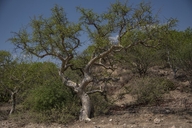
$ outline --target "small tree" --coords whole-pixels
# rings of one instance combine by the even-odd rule
[[[61,61],[61,65],[59,69],[59,74],[63,81],[64,85],[68,86],[74,90],[80,99],[82,106],[80,113],[79,120],[90,120],[91,104],[90,99],[88,94],[96,92],[101,92],[104,90],[92,90],[86,91],[86,87],[91,83],[95,82],[94,75],[95,69],[103,68],[104,69],[113,69],[113,63],[108,61],[114,59],[109,59],[109,55],[111,58],[115,54],[123,49],[128,49],[135,45],[140,44],[147,47],[156,45],[160,43],[161,39],[157,36],[153,36],[154,34],[157,35],[160,31],[162,32],[168,30],[161,27],[157,27],[153,28],[153,31],[149,31],[147,26],[152,26],[160,23],[156,16],[153,15],[151,11],[151,7],[149,4],[141,3],[135,8],[127,5],[127,3],[122,3],[118,1],[109,7],[107,11],[101,14],[94,13],[91,9],[78,8],[78,9],[82,15],[80,19],[79,23],[69,22],[63,10],[63,8],[56,6],[52,9],[52,16],[49,18],[44,18],[41,16],[32,20],[30,24],[31,30],[27,33],[27,29],[22,29],[18,32],[14,33],[14,37],[10,38],[10,41],[16,46],[26,52],[34,55],[38,57],[43,58],[49,56],[59,59]],[[80,36],[83,32],[87,33],[89,39],[92,44],[86,49],[87,53],[77,57],[77,50],[82,44]],[[66,73],[69,69],[78,70],[81,76],[80,82],[73,81],[67,78]],[[130,32],[141,29],[144,31],[146,36],[141,38],[137,39],[137,35],[141,33],[132,33],[131,36],[134,38],[129,38],[130,36]],[[117,35],[117,40],[111,42],[110,38],[114,35]],[[101,75],[102,79],[96,80],[97,81],[103,81],[110,78]],[[80,63],[73,64],[78,60],[86,60],[85,63],[78,64]],[[169,26],[165,24],[164,28],[168,28]],[[30,31],[33,33],[29,33]]]
[[[126,54],[124,55],[122,60],[125,62],[123,63],[131,67],[132,72],[137,73],[141,76],[139,77],[144,76],[142,77],[146,76],[148,69],[153,65],[154,65],[157,59],[158,55],[158,51],[159,50],[155,49],[144,47],[140,45],[138,45],[131,49],[127,50]]]
[[[184,31],[185,32],[180,32],[181,35],[180,44],[173,54],[174,54],[172,59],[174,59],[175,64],[178,68],[183,70],[188,79],[190,83],[192,85],[192,51],[191,53],[192,49],[192,29],[190,28],[189,28]],[[191,85],[191,87],[192,89],[192,87]]]
[[[5,51],[0,51],[0,77],[2,82],[3,76],[3,72],[4,74],[5,68],[6,66],[11,65],[11,56],[9,52]],[[7,91],[7,89],[6,91],[4,87],[3,87],[1,83],[0,84],[0,97],[1,101],[6,101],[10,98],[7,97],[9,97]]]
[[[0,51],[0,66],[1,64],[0,71],[1,69],[0,78],[0,84],[2,88],[8,92],[10,96],[10,100],[12,104],[12,106],[9,114],[10,114],[14,113],[16,105],[16,96],[20,90],[24,89],[29,83],[28,78],[29,78],[28,69],[30,68],[28,64],[24,62],[19,62],[19,59],[13,59],[10,53],[6,51]]]
[[[178,31],[174,30],[170,30],[169,32],[168,30],[167,37],[166,35],[160,48],[160,50],[159,48],[161,54],[160,55],[163,61],[167,63],[166,64],[165,66],[167,66],[172,69],[174,78],[176,78],[177,72],[179,69],[179,68],[176,63],[175,61],[176,59],[176,54],[178,50],[179,48],[180,50],[181,43],[183,39],[182,33]]]

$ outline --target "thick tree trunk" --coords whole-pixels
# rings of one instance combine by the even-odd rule
[[[84,121],[82,120],[88,121],[92,120],[90,119],[91,105],[90,99],[88,95],[85,91],[86,86],[90,83],[91,79],[92,78],[87,75],[84,76],[86,77],[82,80],[81,84],[78,84],[70,80],[66,79],[62,73],[60,71],[59,74],[63,80],[63,83],[67,86],[73,89],[76,93],[80,99],[82,107],[80,111],[79,118],[79,120]]]
[[[91,103],[90,98],[88,94],[84,92],[80,92],[82,93],[78,93],[78,95],[80,98],[82,106],[81,111],[80,109],[79,120],[81,121],[85,120],[86,121],[90,121],[91,119],[90,120],[91,107]]]

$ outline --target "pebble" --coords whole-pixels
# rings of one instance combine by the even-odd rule
[[[154,121],[155,124],[159,124],[161,120],[157,118],[155,118]]]

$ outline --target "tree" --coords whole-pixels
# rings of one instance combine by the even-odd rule
[[[21,63],[18,58],[14,59],[10,53],[6,51],[0,51],[0,71],[1,69],[0,78],[0,82],[1,88],[2,88],[9,93],[10,97],[11,98],[9,98],[12,104],[12,106],[9,114],[10,114],[14,113],[16,105],[16,96],[20,90],[24,89],[29,83],[29,76],[28,71],[30,67],[27,63],[21,61]]]
[[[11,79],[15,79],[15,76],[11,73],[15,67],[16,61],[12,59],[11,54],[9,52],[5,51],[0,51],[0,67],[1,65],[0,70],[1,70],[0,79],[1,77],[0,83],[2,88],[8,92],[11,97],[10,100],[11,98],[12,103],[12,107],[10,113],[11,114],[13,113],[15,109],[16,99],[16,94],[19,90],[17,86],[10,84],[12,83],[8,80]],[[11,74],[10,76],[6,74]]]
[[[176,45],[171,57],[172,62],[174,62],[174,64],[177,68],[182,70],[184,71],[186,76],[192,86],[192,51],[191,53],[192,49],[192,30],[191,28],[187,28],[185,31],[177,32],[178,34],[177,33],[177,37],[176,39],[178,40],[173,40],[175,44],[173,45]]]
[[[45,58],[43,57],[50,56],[58,59],[61,61],[61,65],[59,69],[59,74],[62,79],[63,84],[73,89],[76,93],[80,99],[82,106],[80,113],[79,119],[90,121],[91,102],[88,94],[96,92],[101,92],[104,90],[92,90],[86,91],[86,88],[89,84],[94,83],[95,80],[93,75],[96,68],[110,69],[114,69],[113,63],[109,62],[109,60],[114,60],[109,58],[118,52],[124,49],[128,49],[135,45],[140,44],[149,47],[153,47],[159,44],[161,40],[158,36],[158,32],[164,32],[168,29],[169,25],[168,23],[162,27],[153,27],[152,31],[149,30],[149,26],[157,25],[161,22],[152,13],[150,4],[141,3],[135,8],[134,8],[126,3],[122,3],[118,1],[111,5],[105,13],[99,14],[95,13],[92,9],[77,8],[82,15],[78,23],[69,22],[65,14],[63,8],[56,5],[52,10],[52,16],[49,18],[44,18],[40,15],[38,18],[34,17],[31,22],[30,25],[31,30],[23,28],[19,32],[15,32],[13,37],[9,39],[16,47],[22,49],[24,52],[32,54],[40,58]],[[81,37],[82,32],[86,32],[92,44],[87,48],[85,54],[77,55],[78,48],[82,46]],[[81,76],[79,82],[74,81],[67,78],[66,73],[69,69],[74,70],[78,70]],[[145,31],[146,36],[141,38],[137,39],[137,34],[143,34],[139,30]],[[103,79],[99,79],[99,81],[103,81],[113,79],[106,76],[99,76]],[[111,41],[110,39],[113,35],[117,35],[117,41]],[[86,60],[84,64],[73,63],[79,60]],[[130,35],[134,38],[129,39]],[[133,32],[137,30],[136,34]]]
[[[176,30],[170,30],[165,37],[161,46],[159,49],[161,58],[164,62],[166,62],[165,66],[167,66],[172,69],[174,78],[176,78],[178,69],[178,67],[175,61],[176,57],[175,59],[176,56],[175,56],[179,49],[180,49],[181,43],[183,39],[182,34],[183,33]]]
[[[191,63],[191,43],[192,28],[188,28],[184,31],[172,30],[168,31],[169,34],[164,38],[164,42],[161,48],[162,54],[161,56],[167,57],[165,58],[164,58],[168,65],[172,70],[174,74],[174,78],[177,78],[177,74],[178,70],[183,70],[190,81]]]
[[[153,65],[154,65],[157,59],[158,55],[158,50],[156,49],[151,48],[143,47],[140,45],[138,45],[131,49],[129,49],[123,57],[123,61],[125,61],[124,64],[129,65],[131,66],[131,70],[135,73],[137,73],[141,76],[139,77],[144,76],[142,77],[146,76],[148,69]]]
[[[0,75],[1,81],[0,86],[1,84],[0,89],[1,89],[0,95],[1,101],[7,101],[9,98],[8,99],[9,95],[7,91],[8,90],[4,90],[6,89],[2,86],[1,82],[2,84],[3,76],[4,72],[5,74],[5,67],[9,67],[10,66],[12,62],[11,58],[11,54],[9,52],[5,51],[0,51]]]

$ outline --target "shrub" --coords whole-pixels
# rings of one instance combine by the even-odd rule
[[[105,97],[105,96],[100,93],[93,93],[95,94],[91,94],[90,97],[93,104],[93,106],[92,106],[94,111],[92,116],[96,116],[100,115],[105,114],[108,112],[109,108],[109,107],[111,104]]]
[[[8,102],[10,98],[10,94],[8,93],[9,92],[3,89],[1,90],[0,88],[0,102]]]
[[[175,60],[177,62],[175,62],[178,67],[184,71],[191,85],[191,89],[192,87],[192,51],[191,53],[192,49],[192,42],[190,43],[188,43],[182,46],[176,54],[176,56],[177,56]]]
[[[59,108],[63,105],[62,104],[66,103],[69,98],[70,98],[70,94],[66,93],[68,92],[63,92],[63,89],[52,86],[41,86],[32,90],[29,95],[25,103],[26,103],[27,107],[28,106],[34,110],[39,112],[40,111],[50,110],[50,109],[55,108]]]
[[[136,46],[127,51],[128,52],[122,55],[124,56],[122,60],[126,61],[124,63],[130,66],[130,70],[131,69],[133,73],[136,73],[140,75],[141,76],[146,76],[147,74],[148,69],[155,64],[155,63],[158,59],[157,60],[158,51],[154,49],[149,49],[149,48],[138,45],[139,46]]]
[[[70,103],[65,105],[59,109],[57,108],[52,108],[52,109],[39,112],[30,111],[30,115],[32,120],[37,123],[51,123],[53,122],[62,123],[64,124],[78,119],[79,112],[80,108],[78,104],[77,103],[79,102],[72,102]]]
[[[145,77],[147,78],[140,79],[136,81],[135,82],[135,86],[133,90],[132,89],[132,94],[135,95],[136,95],[137,101],[137,103],[146,104],[158,104],[162,99],[163,94],[166,93],[175,88],[174,84],[170,81],[162,78],[153,78]]]
[[[77,118],[79,113],[80,107],[79,102],[77,97],[72,95],[71,91],[67,87],[63,86],[55,85],[52,82],[52,85],[43,85],[31,90],[28,96],[25,100],[24,104],[25,108],[30,110],[32,114],[32,118],[34,118],[36,122],[40,123],[43,122],[53,122],[66,123]]]

